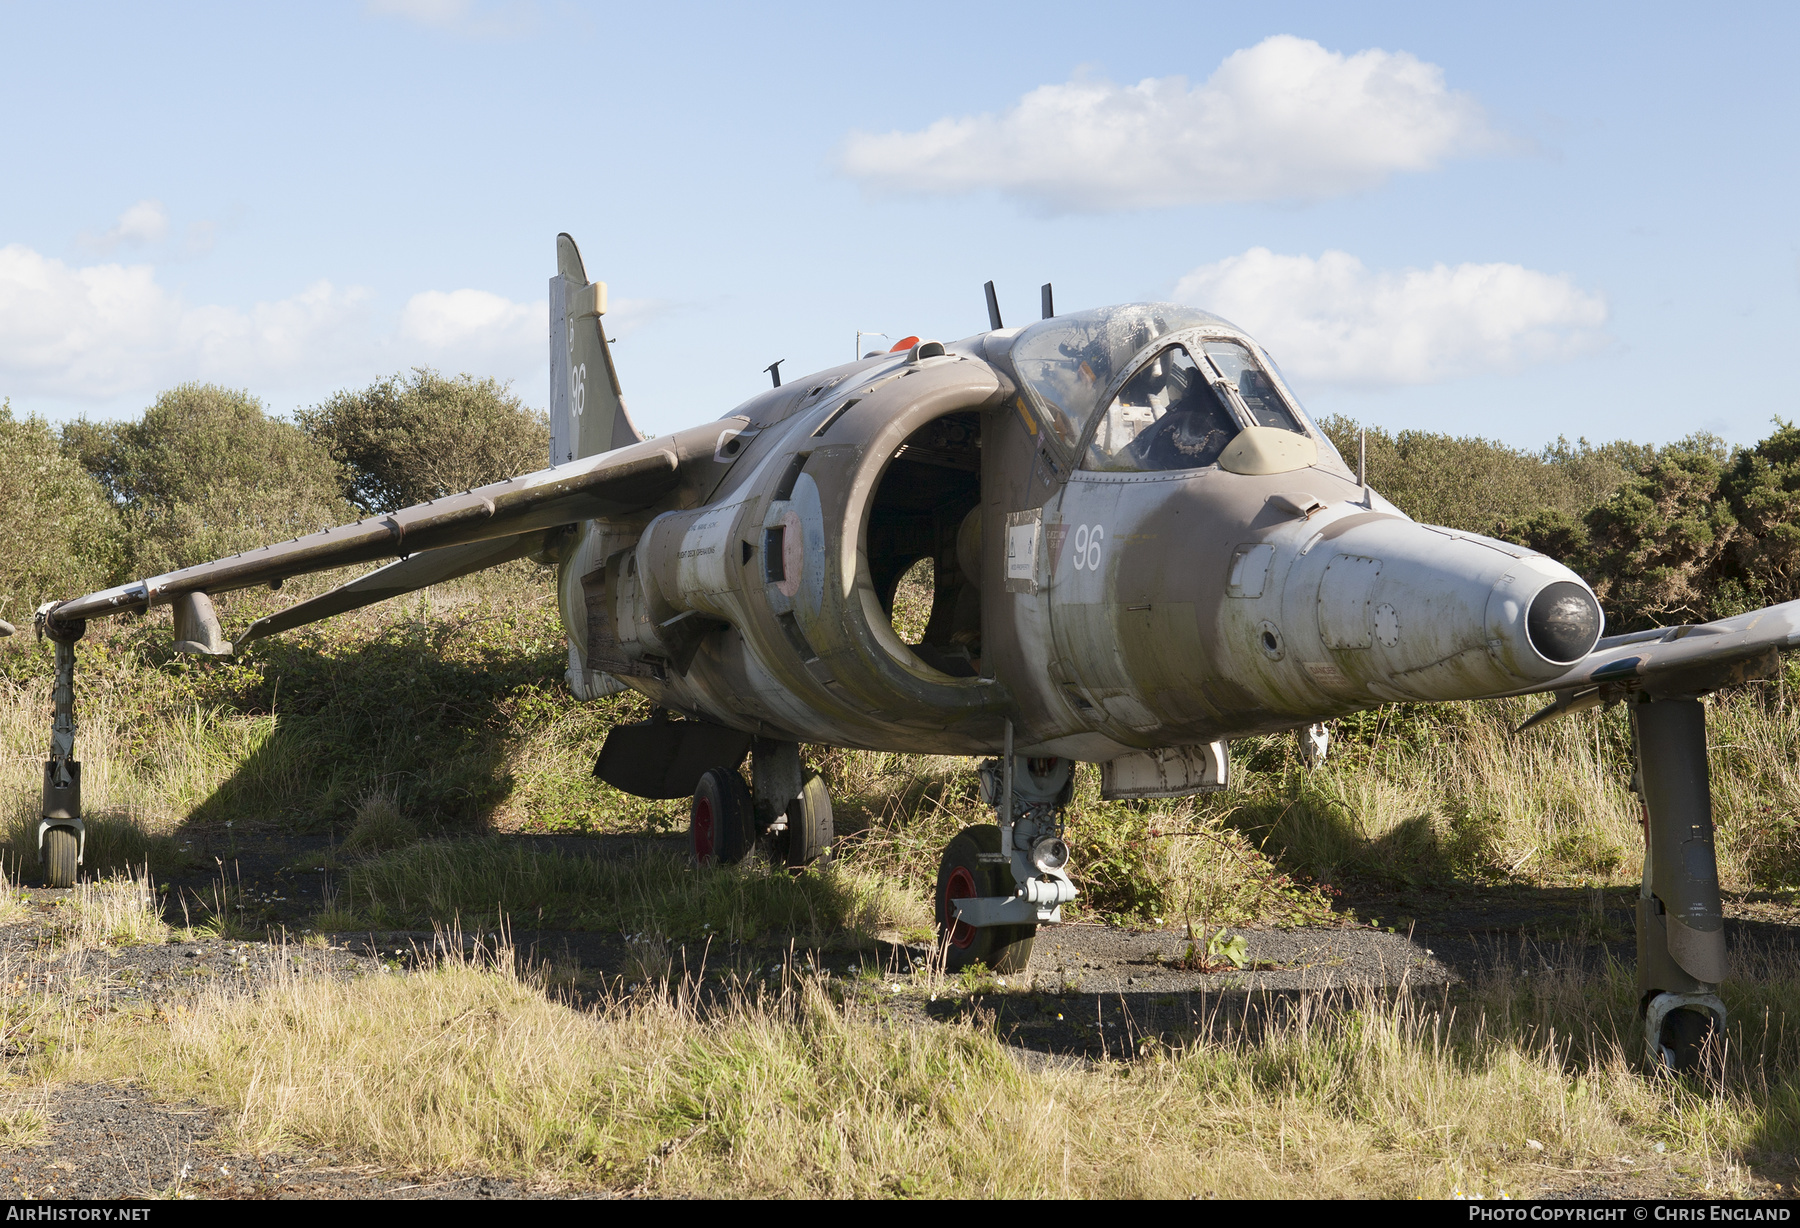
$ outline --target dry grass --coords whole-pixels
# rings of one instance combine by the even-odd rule
[[[137,873],[79,882],[70,896],[56,902],[51,929],[54,942],[70,951],[167,942],[172,932],[161,916],[161,904],[146,868]]]
[[[131,1080],[164,1097],[195,1098],[228,1109],[224,1143],[254,1150],[327,1150],[418,1172],[491,1171],[666,1195],[1077,1197],[1216,1195],[1441,1197],[1455,1192],[1518,1193],[1649,1172],[1660,1185],[1729,1194],[1746,1189],[1752,1164],[1789,1163],[1800,1128],[1799,1039],[1778,1026],[1800,983],[1792,966],[1736,1000],[1727,1075],[1706,1085],[1642,1077],[1626,1055],[1636,1047],[1630,974],[1613,966],[1522,979],[1501,972],[1464,996],[1354,994],[1265,1001],[1248,1024],[1221,1016],[1184,1044],[1143,1044],[1136,1062],[1025,1066],[982,1023],[910,1023],[827,980],[789,974],[778,987],[703,997],[667,984],[580,1011],[552,1000],[503,953],[494,965],[458,959],[412,975],[390,974],[350,983],[282,974],[261,996],[210,988],[175,1015],[70,1031],[41,1061],[39,1078]]]

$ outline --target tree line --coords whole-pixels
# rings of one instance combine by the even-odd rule
[[[541,468],[547,462],[548,420],[496,381],[417,368],[297,411],[291,421],[271,415],[250,392],[191,382],[166,391],[135,421],[96,423],[78,418],[57,429],[0,401],[0,617],[18,622],[42,602],[166,571]],[[1535,452],[1479,438],[1418,431],[1366,431],[1370,484],[1415,519],[1525,544],[1565,562],[1595,586],[1613,632],[1712,619],[1800,596],[1800,429],[1777,419],[1773,433],[1753,446],[1733,448],[1703,433],[1664,446],[1560,441]],[[1341,453],[1355,462],[1360,427],[1333,417],[1321,424]]]
[[[38,416],[16,416],[7,402],[0,402],[0,617],[19,624],[41,603],[182,567],[542,468],[548,463],[548,419],[493,380],[418,368],[295,412],[292,422],[270,414],[251,392],[191,382],[161,393],[137,420],[113,422],[70,421],[57,430]]]
[[[1712,434],[1697,434],[1661,447],[1624,442],[1596,445],[1562,440],[1537,452],[1519,449],[1483,439],[1414,431],[1366,431],[1369,483],[1415,519],[1527,545],[1565,563],[1589,581],[1604,606],[1611,632],[1710,620],[1800,597],[1800,430],[1777,418],[1773,433],[1753,446],[1732,448]],[[1359,426],[1334,417],[1321,424],[1341,453],[1355,463]]]

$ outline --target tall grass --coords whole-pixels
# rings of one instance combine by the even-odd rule
[[[199,1099],[226,1109],[225,1144],[260,1150],[324,1150],[419,1172],[498,1171],[655,1194],[827,1196],[950,1195],[981,1197],[1442,1195],[1524,1193],[1648,1169],[1662,1185],[1741,1193],[1754,1166],[1786,1165],[1800,1137],[1800,1040],[1779,1022],[1798,1002],[1796,968],[1736,996],[1724,1072],[1705,1084],[1642,1076],[1634,1067],[1636,1016],[1630,971],[1603,963],[1522,978],[1501,969],[1465,993],[1302,995],[1252,1001],[1248,1013],[1211,1012],[1189,1036],[1138,1037],[1132,1062],[1024,1064],[982,1023],[907,1023],[834,981],[789,973],[778,986],[699,996],[672,982],[578,1010],[553,1000],[504,953],[493,963],[453,956],[424,972],[344,981],[279,973],[260,996],[213,987],[174,1015],[70,1026],[37,1064],[37,1078],[130,1079],[163,1096]]]
[[[799,875],[758,862],[696,871],[683,856],[652,846],[604,859],[536,849],[511,841],[493,838],[426,841],[352,865],[340,907],[344,920],[379,928],[457,923],[472,927],[531,926],[653,934],[678,939],[715,937],[732,941],[754,939],[771,931],[860,944],[870,941],[877,931],[929,921],[924,902],[900,897],[878,877],[829,864]]]

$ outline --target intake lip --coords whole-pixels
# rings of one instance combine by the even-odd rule
[[[1526,632],[1533,648],[1548,661],[1561,665],[1573,664],[1587,655],[1598,641],[1602,627],[1602,615],[1596,599],[1584,585],[1568,581],[1558,581],[1545,586],[1532,600],[1526,619]]]

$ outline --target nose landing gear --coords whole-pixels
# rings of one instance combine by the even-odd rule
[[[965,827],[950,843],[939,863],[934,909],[948,970],[955,971],[980,962],[996,972],[1022,972],[1027,968],[1038,925],[1061,922],[1061,905],[1076,899],[1077,891],[1064,869],[1070,854],[1061,832],[1062,814],[1073,792],[1073,762],[1067,759],[1012,756],[1012,730],[1008,723],[1003,759],[986,761],[980,769],[983,800],[996,807],[998,824]]]

